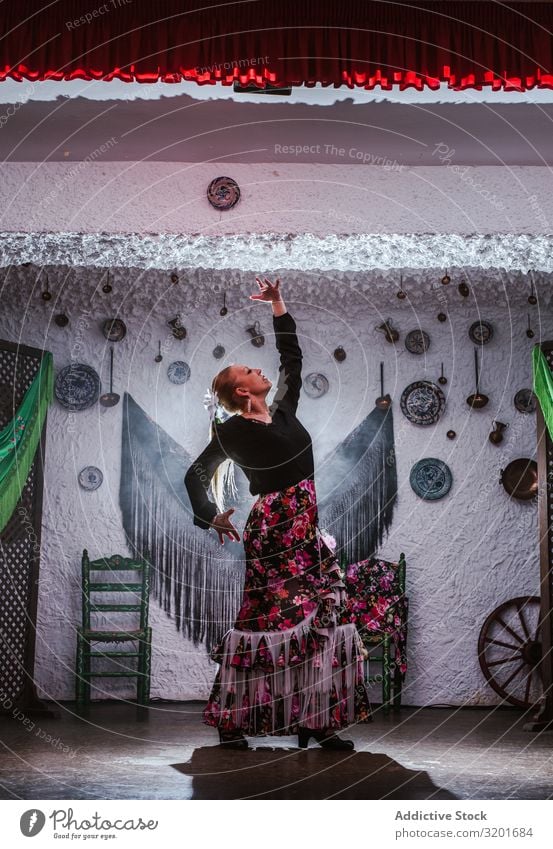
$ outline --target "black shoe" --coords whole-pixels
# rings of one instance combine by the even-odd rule
[[[219,736],[220,744],[226,749],[244,750],[249,748],[248,743],[246,739],[240,730],[226,731],[219,730]]]
[[[316,730],[303,727],[298,728],[298,744],[300,748],[307,748],[310,737],[313,737],[319,744],[323,748],[331,750],[354,750],[354,743],[350,740],[345,740],[332,733],[328,733],[328,730]]]

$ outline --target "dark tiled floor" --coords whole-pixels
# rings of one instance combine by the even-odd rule
[[[0,798],[135,799],[311,798],[408,799],[540,799],[553,798],[553,732],[532,733],[523,730],[524,714],[517,709],[437,709],[403,708],[399,715],[386,718],[377,710],[374,722],[349,729],[343,735],[355,739],[356,753],[324,752],[312,742],[308,751],[298,750],[295,738],[250,738],[250,751],[220,751],[215,731],[201,724],[202,703],[154,703],[146,719],[139,717],[133,705],[113,702],[92,705],[88,718],[75,718],[71,703],[58,706],[59,719],[33,719],[25,725],[22,717],[0,718]]]

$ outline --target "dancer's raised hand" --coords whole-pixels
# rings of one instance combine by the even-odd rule
[[[248,296],[253,300],[259,300],[273,302],[281,301],[282,297],[280,291],[280,281],[278,278],[273,285],[266,277],[262,280],[258,277],[255,278],[260,290],[258,293]]]
[[[264,301],[272,303],[273,316],[281,316],[288,311],[280,291],[280,281],[278,278],[273,285],[266,277],[262,280],[256,276],[256,281],[260,290],[258,293],[248,296],[253,300]]]
[[[213,519],[211,523],[212,527],[215,529],[219,536],[220,543],[224,545],[224,537],[225,533],[232,541],[240,541],[240,536],[237,530],[230,521],[229,516],[234,512],[235,508],[230,508],[230,509],[221,514],[217,514]]]

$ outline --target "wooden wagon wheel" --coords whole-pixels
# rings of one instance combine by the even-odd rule
[[[542,652],[539,637],[540,598],[535,596],[526,596],[512,599],[503,603],[488,616],[483,625],[478,639],[478,656],[482,671],[491,687],[505,700],[518,707],[529,708],[536,705],[542,693],[540,668]]]

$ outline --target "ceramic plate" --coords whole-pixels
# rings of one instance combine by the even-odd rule
[[[223,176],[212,180],[207,189],[207,197],[212,206],[220,210],[226,210],[230,209],[236,205],[240,198],[240,190],[238,184],[231,178]]]
[[[82,488],[88,491],[93,491],[100,487],[103,481],[103,474],[99,468],[92,466],[87,466],[81,470],[78,476],[78,482]]]
[[[185,361],[175,361],[169,365],[167,372],[170,381],[175,384],[183,384],[190,378],[190,367]]]
[[[127,331],[125,323],[120,319],[107,319],[103,325],[103,333],[106,339],[113,342],[121,341],[125,336]]]
[[[416,329],[409,332],[406,336],[405,341],[405,345],[408,351],[415,354],[424,354],[428,349],[430,344],[430,340],[427,333],[418,329]]]
[[[434,424],[438,421],[445,407],[445,397],[441,389],[431,381],[416,381],[406,387],[402,394],[400,401],[401,410],[408,420],[415,424],[424,426]]]
[[[55,396],[61,405],[72,411],[79,411],[91,407],[98,399],[100,392],[100,378],[96,371],[88,365],[80,363],[74,363],[59,371],[55,381]]]
[[[316,373],[309,373],[303,380],[303,388],[307,396],[314,399],[322,397],[329,390],[329,382],[324,374]]]
[[[426,500],[437,500],[442,498],[449,492],[452,482],[452,473],[446,463],[441,460],[434,458],[424,458],[416,463],[412,468],[410,474],[410,483],[413,490],[418,496]]]
[[[536,397],[532,390],[525,387],[517,392],[514,397],[514,405],[517,410],[522,413],[534,413],[536,410]]]
[[[480,320],[473,323],[470,327],[468,333],[471,340],[476,344],[486,344],[493,338],[493,327],[489,322]]]

